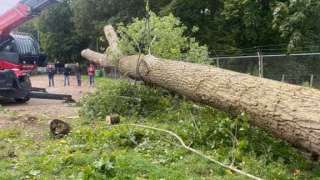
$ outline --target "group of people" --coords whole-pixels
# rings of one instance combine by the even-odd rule
[[[73,71],[75,75],[77,80],[77,85],[80,87],[82,84],[82,72],[79,63],[76,63],[73,67],[69,64],[64,65],[63,70],[62,68],[62,73],[64,76],[64,86],[70,86],[70,77]],[[56,73],[58,68],[53,64],[48,64],[47,67],[47,71],[49,82],[49,87],[54,87],[55,85],[54,77]],[[92,87],[94,86],[95,78],[94,80],[95,72],[96,70],[94,65],[92,64],[90,64],[87,68],[87,75],[88,73],[90,87]]]

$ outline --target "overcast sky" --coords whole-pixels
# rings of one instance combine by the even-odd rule
[[[0,14],[2,14],[7,10],[15,5],[19,0],[0,0]]]

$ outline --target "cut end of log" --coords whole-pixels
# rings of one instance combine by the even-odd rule
[[[86,56],[87,52],[89,49],[85,49],[81,51],[81,56],[84,57]]]
[[[109,125],[113,125],[121,123],[120,122],[120,116],[117,114],[112,114],[108,116],[106,116],[106,121]]]
[[[53,136],[57,138],[61,138],[69,134],[71,129],[69,124],[61,120],[55,119],[51,121],[50,120],[49,126],[50,124],[50,131]]]

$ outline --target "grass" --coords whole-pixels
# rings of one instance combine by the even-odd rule
[[[30,136],[26,136],[23,129],[12,129],[0,130],[0,178],[9,179],[248,179],[220,167],[204,159],[181,148],[176,140],[165,134],[150,130],[123,126],[108,126],[104,120],[106,115],[113,113],[121,114],[121,124],[132,123],[143,124],[173,131],[181,136],[187,144],[209,156],[227,164],[233,163],[236,167],[256,176],[266,179],[320,179],[320,164],[304,159],[297,150],[281,140],[273,138],[267,133],[261,130],[250,126],[245,114],[233,117],[209,107],[193,103],[168,91],[136,85],[132,85],[124,81],[118,81],[103,79],[98,79],[98,90],[94,93],[85,97],[81,103],[82,107],[80,113],[81,117],[71,122],[73,129],[71,134],[62,139],[55,139],[47,135],[41,142]],[[42,132],[48,134],[47,129]]]

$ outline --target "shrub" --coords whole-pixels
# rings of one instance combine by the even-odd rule
[[[155,115],[160,111],[164,111],[169,108],[171,108],[172,102],[174,101],[174,97],[172,97],[168,91],[151,88],[144,86],[131,84],[125,81],[120,81],[116,82],[109,80],[103,80],[99,85],[99,86],[95,92],[86,96],[81,103],[82,107],[80,111],[80,115],[81,115],[86,119],[94,120],[95,119],[104,119],[108,115],[112,113],[116,113],[120,114],[124,116],[130,116],[137,115],[142,117]]]
[[[160,17],[153,13],[151,13],[150,20],[150,31],[147,27],[148,23],[144,19],[140,19],[136,18],[132,23],[128,25],[120,24],[118,27],[118,31],[120,34],[120,41],[119,45],[123,52],[127,54],[137,54],[140,47],[141,53],[148,54],[150,44],[152,41],[151,48],[151,53],[156,56],[169,59],[182,60],[190,62],[201,63],[206,63],[208,59],[208,48],[199,44],[194,38],[190,38],[185,35],[187,28],[175,17],[171,14],[167,16]],[[197,31],[197,28],[194,28],[194,31]]]

